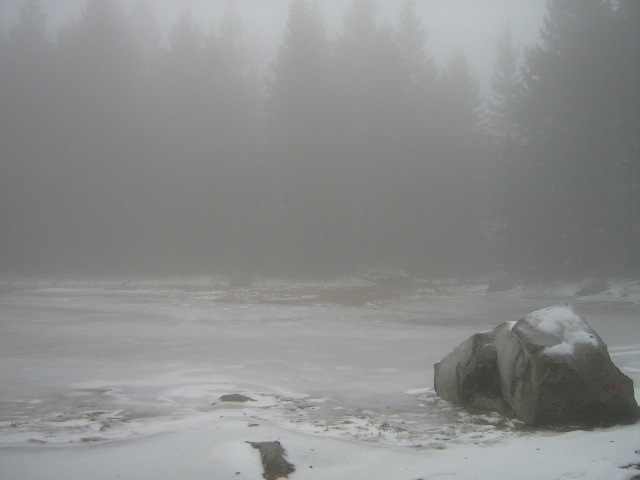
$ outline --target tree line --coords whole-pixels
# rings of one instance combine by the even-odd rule
[[[231,1],[216,25],[206,32],[188,12],[178,18],[166,36],[160,33],[148,2],[140,1],[128,12],[116,0],[88,0],[79,18],[50,34],[42,1],[29,0],[0,44],[0,143],[2,167],[0,178],[1,266],[4,270],[187,273],[243,270],[250,273],[325,274],[342,272],[366,265],[398,266],[417,274],[457,274],[485,272],[500,263],[520,272],[557,274],[630,272],[640,270],[639,7],[633,0],[549,0],[540,43],[520,49],[514,44],[508,24],[497,36],[496,63],[490,91],[485,99],[465,51],[458,49],[444,67],[438,67],[429,48],[428,32],[413,0],[403,2],[396,27],[379,25],[374,0],[353,0],[345,14],[340,35],[330,38],[319,10],[311,1],[293,0],[278,52],[264,81],[245,42],[241,21]]]

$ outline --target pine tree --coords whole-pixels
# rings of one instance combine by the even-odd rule
[[[133,47],[137,52],[140,61],[146,73],[158,58],[161,40],[158,24],[149,0],[137,0],[130,13],[130,19],[133,41]]]
[[[80,20],[76,26],[75,38],[72,38],[75,60],[86,67],[86,72],[92,76],[91,80],[98,80],[102,77],[105,83],[113,83],[114,79],[129,80],[125,77],[131,71],[133,64],[131,45],[132,34],[126,17],[119,4],[116,0],[89,0],[83,9]]]
[[[434,59],[427,50],[428,34],[417,11],[415,0],[405,0],[401,7],[399,28],[396,36],[403,59],[404,66],[412,83],[421,85],[434,83],[437,77],[437,70]]]
[[[164,53],[160,67],[159,80],[162,86],[160,100],[166,104],[167,111],[163,118],[172,125],[166,130],[177,136],[175,148],[179,148],[177,153],[182,149],[188,149],[197,148],[198,140],[202,135],[203,126],[200,117],[207,102],[203,95],[206,84],[205,70],[207,66],[203,61],[203,49],[205,39],[200,27],[196,22],[191,12],[184,12],[169,32],[167,49]]]
[[[47,15],[44,10],[41,0],[29,0],[22,5],[18,19],[9,30],[7,41],[9,50],[14,58],[19,57],[28,58],[34,54],[42,55],[50,53],[51,45],[49,36],[46,27]]]
[[[519,64],[519,50],[514,44],[510,22],[506,21],[502,34],[496,43],[496,61],[490,87],[490,95],[487,102],[487,120],[485,126],[492,143],[490,147],[492,161],[485,179],[487,206],[487,213],[485,229],[485,236],[494,264],[508,262],[507,227],[509,220],[511,205],[506,193],[512,184],[512,176],[518,175],[516,158],[519,152],[519,127],[518,123],[519,107],[523,88],[521,72]]]
[[[30,0],[22,5],[18,18],[11,27],[4,42],[0,42],[0,61],[2,65],[0,72],[0,88],[4,89],[4,100],[11,101],[11,96],[16,102],[24,93],[25,99],[32,95],[31,102],[37,104],[38,100],[34,96],[38,97],[46,88],[45,84],[50,71],[53,52],[53,47],[50,36],[47,31],[47,15],[40,0]]]
[[[331,102],[327,91],[328,49],[324,25],[316,6],[307,0],[295,0],[290,3],[285,31],[272,68],[272,78],[269,83],[266,110],[268,122],[269,149],[278,171],[273,178],[278,196],[272,196],[271,219],[272,237],[278,238],[277,258],[293,260],[301,266],[309,266],[309,262],[324,253],[332,241],[330,232],[337,230],[331,226],[341,214],[340,209],[331,204],[325,193],[330,189],[329,173],[331,164],[327,140],[327,132],[330,127],[326,105]]]
[[[383,245],[384,251],[380,254],[391,261],[405,263],[404,268],[417,268],[416,264],[406,265],[406,259],[424,258],[431,255],[425,252],[430,224],[428,212],[433,206],[429,183],[433,172],[434,160],[439,132],[437,127],[443,119],[438,109],[439,95],[437,78],[438,74],[434,59],[428,50],[428,33],[419,14],[416,1],[405,0],[400,7],[399,23],[394,35],[400,61],[400,67],[396,74],[401,80],[393,89],[397,91],[391,96],[397,104],[388,107],[388,112],[395,112],[396,120],[390,120],[389,130],[393,133],[393,151],[388,154],[384,176],[376,205],[380,221],[375,237]]]
[[[58,119],[52,107],[55,92],[52,88],[53,47],[47,29],[47,15],[40,0],[30,0],[23,4],[18,17],[8,31],[0,40],[0,121],[0,153],[2,168],[0,176],[0,242],[3,252],[0,262],[0,268],[20,266],[24,263],[41,261],[43,252],[38,250],[38,243],[35,239],[43,238],[48,232],[46,226],[50,218],[49,178],[56,173],[51,167],[53,126]],[[55,249],[58,243],[52,238],[50,247]]]
[[[254,134],[255,119],[250,119],[250,115],[255,114],[255,100],[250,93],[247,77],[247,57],[243,40],[243,26],[234,2],[229,0],[216,32],[212,29],[205,40],[202,52],[205,76],[204,93],[210,98],[214,124],[219,132],[215,140],[228,149],[227,154],[229,158],[247,157],[241,151],[241,145],[249,146],[248,138]]]
[[[458,266],[464,262],[468,268],[473,268],[479,240],[478,215],[480,206],[478,190],[481,186],[477,181],[482,164],[482,157],[480,119],[482,100],[479,83],[466,54],[462,48],[457,48],[448,63],[446,72],[441,81],[441,98],[437,111],[441,115],[437,148],[432,162],[430,180],[428,186],[430,190],[429,199],[431,228],[429,232],[434,249],[434,263],[439,263],[441,267]]]
[[[525,57],[523,102],[520,119],[522,136],[526,145],[519,166],[521,180],[516,190],[524,202],[520,209],[530,212],[528,221],[514,222],[519,234],[519,243],[528,256],[559,270],[581,271],[606,270],[616,263],[624,263],[620,258],[622,225],[625,221],[616,214],[614,178],[617,168],[615,135],[620,119],[614,78],[620,73],[619,52],[612,39],[616,37],[615,10],[611,2],[596,0],[552,0],[548,2],[541,43],[528,51]],[[625,77],[625,82],[635,80]]]
[[[444,104],[442,113],[449,141],[454,142],[463,149],[468,148],[475,143],[476,136],[479,132],[481,116],[482,99],[479,82],[472,68],[466,53],[463,49],[457,48],[448,63],[442,86]]]
[[[233,0],[228,0],[220,25],[218,38],[219,44],[219,50],[223,67],[231,72],[233,76],[239,79],[242,73],[246,59],[246,53],[243,45],[242,36],[242,22]]]
[[[204,37],[200,28],[196,23],[192,13],[187,12],[180,15],[178,22],[174,25],[169,34],[168,62],[175,75],[182,75],[185,77],[195,78],[195,70],[200,60],[200,56],[204,43]]]
[[[295,0],[291,5],[285,33],[273,67],[273,80],[269,87],[268,111],[271,118],[271,124],[278,132],[279,138],[290,146],[297,144],[303,149],[313,149],[314,139],[321,136],[322,108],[323,96],[325,92],[324,77],[326,73],[327,50],[324,27],[317,12],[306,0]]]
[[[517,109],[519,98],[522,92],[521,77],[518,62],[519,53],[513,39],[511,26],[508,21],[505,26],[501,37],[498,42],[496,50],[497,55],[494,73],[491,82],[491,95],[488,101],[489,121],[489,131],[499,139],[501,144],[515,142],[517,131]]]
[[[115,121],[123,111],[124,106],[130,106],[129,98],[136,71],[136,58],[132,45],[132,33],[128,21],[117,0],[90,0],[83,8],[79,21],[68,24],[58,32],[57,43],[57,65],[60,77],[65,79],[60,85],[65,102],[72,111],[70,115],[91,116],[100,116],[105,123],[111,123],[110,128],[119,129],[118,125],[126,128],[125,122]],[[87,126],[86,119],[78,119],[81,129]]]
[[[17,101],[24,95],[24,100],[30,96],[40,96],[39,90],[43,90],[50,71],[53,48],[46,26],[47,16],[40,0],[30,0],[22,5],[18,18],[9,30],[5,41],[0,43],[0,61],[3,65],[0,69],[0,87],[4,90],[3,99],[9,102],[13,100]],[[37,104],[38,100],[32,97],[30,102]]]
[[[382,234],[386,221],[391,219],[390,205],[385,196],[398,189],[389,187],[391,177],[397,178],[403,162],[399,158],[407,126],[404,111],[407,88],[410,83],[395,34],[390,28],[378,25],[376,3],[370,0],[354,0],[346,12],[343,30],[335,45],[335,73],[336,97],[334,117],[336,130],[333,144],[338,146],[338,158],[343,161],[338,167],[349,184],[344,186],[348,228],[349,232],[348,242],[352,251],[350,257],[364,263],[386,257],[389,250],[396,249],[386,234]]]
[[[637,81],[640,77],[640,3],[634,0],[619,0],[614,17],[614,30],[611,60],[613,64],[610,69],[617,74],[606,77],[611,84],[609,91],[609,100],[613,106],[613,121],[610,130],[612,150],[611,155],[614,165],[612,180],[614,194],[612,195],[613,205],[611,215],[617,217],[616,223],[620,240],[617,247],[620,253],[618,261],[627,265],[629,270],[640,271],[640,107],[640,88]]]
[[[415,1],[411,0],[404,0],[400,14],[400,24],[395,36],[402,59],[403,67],[399,75],[406,77],[406,85],[402,85],[402,108],[405,151],[413,150],[413,164],[420,157],[427,157],[438,134],[436,126],[439,121],[438,102],[439,93],[437,84],[438,73],[434,59],[427,50],[427,32],[417,11]]]

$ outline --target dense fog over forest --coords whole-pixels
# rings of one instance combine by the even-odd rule
[[[267,61],[239,3],[229,2],[210,25],[202,25],[195,8],[167,17],[169,10],[155,11],[151,1],[87,0],[76,17],[61,22],[45,1],[26,1],[5,29],[0,44],[0,270],[10,273],[122,273],[171,274],[241,271],[252,274],[320,275],[342,273],[370,265],[400,268],[419,275],[490,273],[499,265],[521,275],[627,274],[640,272],[640,3],[635,0],[548,0],[538,40],[522,46],[518,40],[517,19],[507,20],[503,8],[495,8],[494,36],[485,48],[494,53],[491,65],[478,66],[469,55],[477,46],[452,45],[446,54],[432,46],[428,25],[429,1],[397,1],[395,22],[387,22],[377,14],[392,4],[353,0],[334,19],[321,1],[293,0],[284,7],[283,32]],[[472,2],[458,2],[462,12]]]

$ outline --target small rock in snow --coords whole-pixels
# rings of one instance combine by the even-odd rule
[[[252,401],[256,401],[255,400],[251,398],[244,395],[235,393],[236,394],[231,394],[223,395],[220,397],[220,401],[225,402],[235,402],[240,403]]]

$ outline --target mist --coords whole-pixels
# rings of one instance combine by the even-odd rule
[[[0,67],[0,269],[5,273],[198,274],[238,271],[253,275],[336,275],[371,266],[402,269],[414,275],[466,275],[506,270],[522,275],[630,274],[640,271],[640,59],[640,6],[635,1],[507,1],[479,2],[403,1],[145,2],[34,0],[3,3]]]

